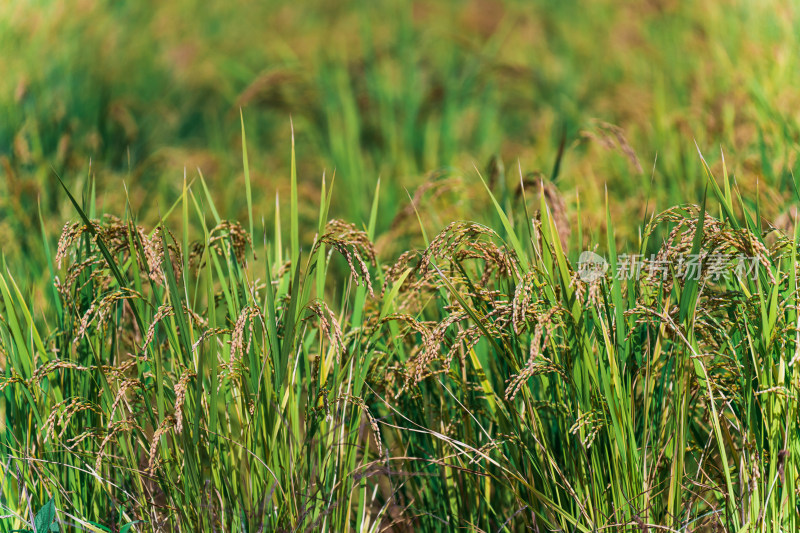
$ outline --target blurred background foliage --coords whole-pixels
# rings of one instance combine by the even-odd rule
[[[95,178],[98,205],[119,212],[126,196],[138,217],[152,221],[180,196],[184,168],[190,181],[201,171],[225,217],[244,219],[246,212],[241,154],[240,107],[246,124],[256,213],[273,214],[276,193],[287,200],[292,120],[297,148],[301,203],[309,233],[313,233],[322,174],[336,174],[332,213],[359,224],[364,221],[378,177],[383,181],[378,229],[384,251],[417,234],[415,217],[402,224],[415,193],[421,202],[423,223],[436,226],[462,216],[477,220],[489,212],[474,167],[488,170],[496,189],[513,191],[521,173],[541,171],[550,176],[563,137],[566,146],[557,182],[572,220],[580,217],[586,235],[573,234],[572,253],[603,235],[606,186],[619,241],[631,240],[646,211],[698,199],[705,185],[695,141],[714,168],[722,148],[739,185],[769,219],[781,216],[793,194],[791,177],[797,158],[800,71],[797,66],[799,8],[788,1],[525,1],[490,0],[405,2],[192,0],[131,2],[82,0],[71,2],[32,0],[0,4],[0,240],[7,262],[43,266],[39,212],[51,240],[75,214],[56,185],[54,170],[79,193]]]

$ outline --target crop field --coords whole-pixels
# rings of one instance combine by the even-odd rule
[[[249,2],[242,0],[143,2],[23,0],[0,3],[0,532],[469,532],[792,533],[800,530],[800,160],[800,7],[787,0],[518,1],[494,0]]]

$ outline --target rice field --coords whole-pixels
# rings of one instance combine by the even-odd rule
[[[794,61],[800,12],[783,1],[520,2],[492,0],[374,3],[207,2],[63,3],[44,0],[0,7],[0,145],[0,531],[181,532],[518,532],[792,532],[800,530],[800,324],[797,209],[798,73]]]

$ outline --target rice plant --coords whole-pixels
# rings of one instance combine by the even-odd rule
[[[0,229],[0,531],[156,532],[456,532],[793,532],[800,529],[800,415],[797,186],[796,40],[800,11],[782,0],[597,2],[489,0],[410,2],[192,2],[38,2],[0,3]]]
[[[521,183],[520,194],[538,196],[539,206],[522,201],[522,213],[505,211],[486,185],[486,195],[496,208],[498,228],[467,221],[449,223],[420,250],[406,252],[393,261],[378,257],[373,243],[381,193],[378,188],[366,228],[328,217],[333,188],[322,184],[316,237],[301,243],[295,193],[291,196],[288,232],[277,216],[269,229],[250,212],[248,227],[221,218],[202,176],[184,186],[179,199],[156,227],[140,226],[131,210],[122,218],[97,214],[92,196],[78,200],[64,187],[78,217],[64,226],[54,253],[48,250],[53,314],[40,318],[8,270],[0,277],[3,374],[3,532],[32,526],[34,511],[51,500],[61,528],[94,531],[259,531],[550,530],[791,531],[798,525],[798,436],[797,229],[792,237],[766,226],[740,200],[726,173],[718,184],[706,166],[710,194],[698,205],[677,206],[645,220],[637,254],[617,254],[609,220],[604,269],[588,272],[568,259],[557,226],[559,203]],[[165,220],[176,217],[184,230],[176,236]],[[202,237],[190,242],[191,218]]]

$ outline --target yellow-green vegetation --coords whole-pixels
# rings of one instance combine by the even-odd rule
[[[22,2],[0,5],[0,115],[0,531],[359,531],[669,531],[782,532],[800,529],[800,333],[796,162],[799,72],[792,61],[800,15],[788,2],[504,2],[265,3],[179,2]],[[604,256],[609,269],[587,277],[581,252],[590,249]],[[620,276],[632,256],[643,266]],[[750,269],[717,270],[750,259]],[[699,258],[693,275],[686,275],[687,258]]]
[[[620,5],[615,0],[522,2],[493,0],[369,3],[312,1],[301,6],[286,1],[72,2],[5,2],[0,12],[0,108],[1,235],[7,257],[44,257],[36,239],[38,202],[53,235],[74,213],[53,184],[52,167],[75,189],[89,170],[97,176],[100,207],[119,214],[125,201],[124,179],[133,209],[152,224],[180,193],[184,166],[192,178],[200,167],[223,214],[240,220],[246,215],[238,110],[243,107],[250,137],[253,197],[258,212],[271,216],[276,190],[288,199],[289,115],[297,138],[299,190],[303,228],[312,237],[321,172],[338,173],[334,212],[356,223],[365,222],[377,176],[383,177],[384,191],[377,228],[382,235],[396,213],[407,205],[406,189],[413,193],[432,170],[473,181],[473,160],[482,168],[495,153],[505,163],[509,182],[515,184],[518,159],[524,171],[551,172],[564,129],[567,143],[559,185],[573,213],[580,197],[584,227],[604,226],[604,186],[608,186],[618,236],[633,241],[648,197],[657,209],[699,199],[705,183],[693,147],[695,139],[716,169],[722,145],[748,202],[756,202],[756,178],[765,209],[777,216],[792,195],[788,177],[796,162],[800,75],[793,58],[799,45],[797,5],[784,1],[657,0]],[[603,121],[623,129],[638,164],[590,136]],[[484,216],[484,198],[474,208],[422,221],[434,232],[454,218]]]

